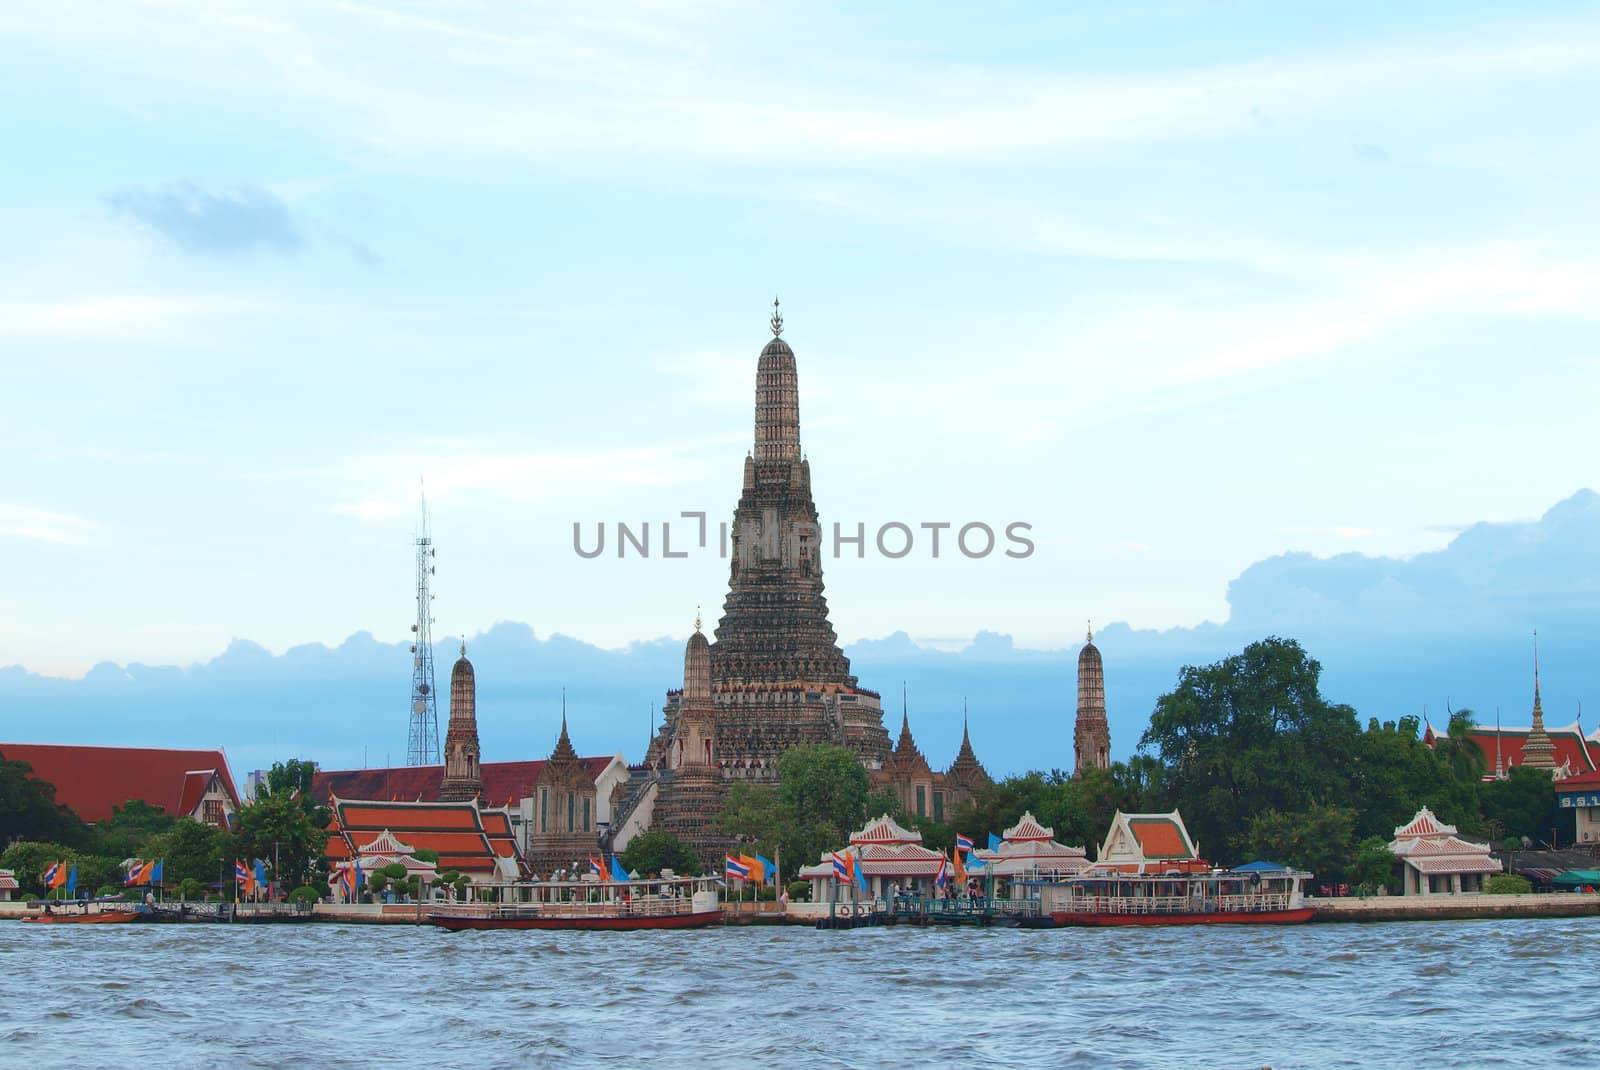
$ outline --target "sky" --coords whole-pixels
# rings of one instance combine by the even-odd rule
[[[850,644],[903,632],[926,648],[960,650],[980,631],[1006,635],[1021,649],[1075,650],[1088,620],[1161,632],[1228,620],[1230,582],[1282,553],[1408,558],[1442,549],[1471,522],[1528,522],[1595,481],[1600,327],[1600,13],[1589,5],[1345,4],[924,5],[604,4],[76,4],[0,8],[0,358],[0,665],[72,679],[100,662],[192,665],[242,639],[274,653],[365,632],[398,644],[415,618],[412,546],[424,482],[437,549],[434,612],[438,633],[478,635],[507,620],[604,648],[687,636],[697,608],[716,619],[728,569],[713,549],[663,560],[659,526],[689,511],[730,518],[751,433],[755,365],[776,293],[798,361],[803,440],[824,525],[1029,524],[1030,557],[878,554],[823,560],[834,626]],[[576,555],[573,525],[652,524],[652,558]]]

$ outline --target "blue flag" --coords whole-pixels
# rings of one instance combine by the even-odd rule
[[[150,879],[151,883],[159,883],[162,879],[163,860],[157,860],[152,867]]]
[[[986,863],[979,858],[974,853],[967,858],[965,862],[966,868],[970,871],[975,871],[986,867]]]
[[[855,870],[859,885],[863,892],[868,892],[868,887],[867,878],[865,874],[863,860],[858,856],[856,860]]]
[[[610,860],[610,879],[615,882],[626,883],[630,879],[627,872],[620,864],[616,857],[612,856]]]
[[[756,857],[763,867],[763,879],[768,882],[774,882],[777,875],[777,868],[775,863],[757,852]]]
[[[1002,842],[999,836],[991,832],[988,835],[988,851],[999,851]]]
[[[265,889],[267,884],[263,860],[257,859],[254,863],[254,876],[258,888]]]
[[[77,873],[76,864],[74,862],[70,868],[66,884],[66,888],[69,895],[75,895],[77,883]]]

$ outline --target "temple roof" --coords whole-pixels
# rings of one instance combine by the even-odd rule
[[[333,811],[326,854],[335,862],[349,859],[352,855],[371,853],[411,854],[422,848],[438,853],[440,868],[514,874],[520,869],[520,855],[505,811],[481,810],[474,799],[464,802],[393,802],[335,799],[331,801]]]
[[[1563,772],[1578,773],[1600,769],[1600,729],[1585,736],[1578,721],[1558,727],[1545,727],[1545,734],[1554,748],[1553,759],[1558,779],[1564,779]],[[1532,726],[1503,726],[1499,727],[1475,725],[1467,737],[1483,753],[1487,777],[1495,774],[1497,755],[1504,770],[1529,763],[1525,760],[1524,747],[1532,730]],[[1428,726],[1424,729],[1423,742],[1431,748],[1440,740],[1449,738],[1448,733]]]
[[[906,829],[893,820],[891,816],[886,813],[877,819],[869,822],[863,829],[850,835],[849,841],[852,845],[875,844],[921,844],[922,836],[920,832]]]
[[[217,776],[234,807],[240,800],[222,751],[96,746],[0,743],[0,758],[28,763],[35,778],[54,784],[56,802],[69,807],[86,823],[110,819],[113,809],[137,798],[177,816],[188,817],[194,810],[205,787],[196,788],[202,778],[207,785],[212,774]],[[185,802],[192,799],[192,805],[184,809]]]
[[[1010,842],[1033,841],[1053,841],[1053,829],[1041,826],[1030,811],[1024,814],[1017,824],[1003,832],[1002,839]]]
[[[1099,853],[1099,864],[1143,865],[1150,863],[1199,863],[1198,852],[1177,810],[1168,813],[1126,814],[1119,810],[1114,814],[1111,826]]]
[[[439,801],[443,774],[443,765],[318,772],[313,780],[312,797],[320,804],[327,805],[331,797],[386,800]],[[547,762],[542,759],[516,762],[486,762],[479,765],[483,805],[510,805],[529,797]],[[591,756],[577,759],[591,778],[597,780],[613,760],[615,756]]]
[[[1457,828],[1453,825],[1439,821],[1429,808],[1424,806],[1416,814],[1411,821],[1394,829],[1394,836],[1396,840],[1430,836],[1451,835],[1457,833]]]

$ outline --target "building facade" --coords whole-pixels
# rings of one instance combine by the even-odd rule
[[[473,667],[466,657],[466,648],[463,640],[460,657],[452,669],[451,680],[450,714],[444,746],[444,769],[439,798],[449,801],[459,801],[476,798],[482,790],[479,741],[475,715],[475,675]]]
[[[1086,642],[1079,654],[1077,674],[1077,703],[1074,736],[1075,761],[1074,776],[1080,776],[1088,769],[1107,769],[1110,764],[1109,752],[1110,744],[1108,720],[1105,699],[1103,662],[1100,652],[1093,642],[1092,627],[1086,632]]]

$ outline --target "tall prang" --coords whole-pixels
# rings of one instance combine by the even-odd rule
[[[460,656],[452,669],[449,716],[444,747],[444,770],[440,793],[440,801],[468,801],[481,794],[480,747],[475,715],[475,672],[467,656],[463,640]]]
[[[1086,643],[1079,653],[1077,683],[1078,694],[1074,736],[1075,752],[1074,776],[1080,776],[1089,768],[1109,768],[1109,728],[1105,702],[1103,661],[1098,648],[1093,644],[1092,627],[1086,630]]]
[[[781,752],[797,744],[828,742],[851,747],[870,768],[877,768],[891,752],[877,693],[860,688],[829,621],[822,572],[824,542],[812,493],[810,468],[800,445],[798,376],[794,351],[782,337],[783,321],[775,299],[771,326],[773,337],[760,354],[757,370],[753,448],[744,461],[742,492],[733,519],[729,589],[710,650],[711,681],[719,762],[732,777],[771,779]]]

